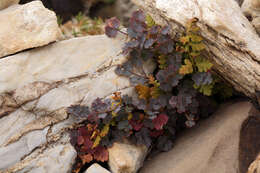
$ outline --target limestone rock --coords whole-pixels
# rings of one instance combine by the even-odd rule
[[[247,16],[249,16],[249,15],[254,18],[255,17],[260,16],[260,1],[258,0],[244,0],[244,1],[241,8],[242,8],[243,13]]]
[[[258,0],[245,0],[242,5],[242,10],[246,17],[247,16],[251,21],[252,19],[252,24],[255,28],[259,35],[260,37],[260,1]]]
[[[111,173],[109,171],[102,167],[98,164],[96,163],[92,164],[85,172],[86,173]]]
[[[148,149],[144,145],[140,146],[136,146],[128,143],[114,143],[112,147],[108,149],[109,153],[109,165],[112,172],[113,173],[136,173],[142,165],[147,153]]]
[[[259,36],[260,36],[260,16],[257,17],[256,17],[252,20],[252,24],[255,28]]]
[[[19,2],[19,0],[1,0],[0,3],[0,10],[8,7],[14,4],[18,4]]]
[[[60,34],[60,31],[57,23],[57,19],[55,13],[49,10],[44,7],[41,1],[34,1],[28,4],[20,5],[14,5],[4,10],[0,11],[0,27],[1,25],[0,34],[0,57],[12,54],[26,49],[38,47],[45,45],[49,43],[57,40]]]
[[[248,172],[246,173],[260,173],[260,156],[259,154],[255,161],[251,163],[248,169]]]
[[[231,103],[224,105],[212,116],[209,119],[199,122],[199,124],[193,128],[188,130],[177,139],[173,149],[168,152],[159,154],[158,156],[145,163],[141,173],[170,173],[174,172],[183,173],[230,173],[246,173],[249,165],[255,158],[260,151],[259,142],[260,137],[259,133],[260,127],[259,111],[257,114],[251,112],[252,106],[249,102],[240,102],[238,103]]]
[[[64,173],[70,172],[71,166],[76,155],[75,151],[69,143],[69,136],[67,131],[79,122],[80,120],[66,113],[66,108],[71,105],[78,104],[89,105],[97,97],[102,98],[109,97],[115,92],[119,91],[130,95],[134,90],[127,78],[117,76],[114,72],[116,65],[120,64],[127,59],[120,53],[124,43],[125,37],[119,35],[118,39],[111,39],[102,34],[98,36],[93,36],[76,38],[59,42],[43,47],[27,51],[0,59],[0,96],[0,173],[20,173],[24,172],[33,173],[55,173],[59,172]]]

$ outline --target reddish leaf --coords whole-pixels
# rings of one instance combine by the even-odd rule
[[[120,25],[120,21],[115,17],[113,17],[111,18],[106,21],[106,25],[109,27],[113,28],[118,29]]]
[[[84,139],[83,136],[78,136],[77,139],[77,143],[78,145],[82,145],[84,143]]]
[[[153,119],[153,123],[156,130],[161,130],[166,123],[167,123],[169,118],[168,117],[166,114],[161,114],[159,115],[155,118]]]
[[[102,146],[99,146],[95,148],[94,157],[95,160],[103,162],[108,161],[108,158],[109,154],[106,148]]]
[[[150,132],[150,136],[155,138],[159,136],[163,135],[164,131],[162,130],[155,130],[157,131],[152,131]]]
[[[87,148],[91,148],[93,145],[93,141],[90,140],[90,138],[85,138],[84,142],[84,146]]]
[[[130,124],[134,130],[138,131],[143,127],[143,123],[139,123],[136,121],[132,120],[128,121],[130,122]]]
[[[79,136],[88,136],[90,134],[88,130],[84,127],[80,127],[78,130],[79,134]]]
[[[89,121],[93,123],[97,123],[99,118],[98,117],[96,113],[91,113],[90,115],[89,113],[88,120]]]
[[[81,158],[83,164],[91,162],[93,160],[93,156],[90,154],[85,154],[87,155],[82,155],[78,156]]]
[[[84,140],[84,144],[85,145],[81,146],[81,152],[88,152],[89,153],[93,145],[93,141],[90,140],[90,138],[85,138]]]
[[[118,31],[119,25],[120,27],[120,22],[117,18],[113,17],[114,18],[109,19],[106,21],[105,32],[108,37],[116,37]]]
[[[107,26],[105,28],[105,33],[107,36],[112,38],[116,37],[116,36],[118,32],[117,30],[111,27]]]

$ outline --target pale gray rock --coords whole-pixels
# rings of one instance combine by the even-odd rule
[[[90,105],[94,99],[110,97],[115,92],[119,91],[126,94],[131,94],[134,90],[127,78],[117,76],[114,71],[117,65],[121,64],[126,61],[126,57],[120,54],[126,38],[120,35],[115,39],[111,39],[102,34],[98,36],[93,36],[76,38],[59,42],[43,47],[20,53],[15,55],[0,59],[0,76],[2,76],[0,80],[0,172],[9,173],[58,173],[66,173],[71,171],[71,167],[76,156],[76,152],[70,144],[69,139],[68,130],[77,124],[80,120],[67,114],[66,109],[69,105],[78,104]],[[148,73],[151,68],[149,64],[149,68],[145,68]]]
[[[252,25],[254,26],[260,37],[260,1],[258,0],[245,0],[242,5],[242,7],[241,7],[243,12],[248,19],[251,20]]]
[[[135,173],[142,167],[143,163],[144,160],[147,154],[148,150],[146,146],[142,145],[139,146],[127,143],[128,142],[122,143],[116,143],[118,142],[114,143],[112,147],[108,149],[109,153],[109,161],[108,163],[112,172],[113,173]]]
[[[1,10],[15,4],[18,4],[20,0],[1,0],[0,3],[0,10]]]
[[[39,47],[55,41],[59,38],[60,34],[60,30],[57,23],[57,18],[54,12],[49,10],[44,7],[41,1],[35,1],[22,5],[14,5],[10,7],[0,11],[0,27],[1,25],[0,34],[0,57],[8,55],[13,54],[20,51],[31,48]]]
[[[102,167],[98,164],[96,163],[92,164],[85,172],[86,173],[111,173],[109,171]]]

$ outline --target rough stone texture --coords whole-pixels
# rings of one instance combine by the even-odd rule
[[[260,1],[258,0],[245,0],[242,5],[242,7],[241,7],[243,12],[248,19],[252,20],[252,24],[255,28],[259,35],[260,35]]]
[[[215,1],[201,0],[132,0],[139,5],[153,17],[158,24],[170,24],[172,28],[172,34],[177,36],[184,31],[183,27],[187,22],[189,20],[195,17],[199,19],[198,25],[201,29],[201,33],[204,38],[207,52],[206,56],[210,58],[214,64],[215,71],[222,76],[234,86],[238,90],[255,99],[255,93],[260,90],[260,39],[255,30],[242,12],[235,0],[219,0]]]
[[[243,122],[240,132],[239,152],[239,169],[241,173],[246,172],[249,166],[255,159],[258,160],[256,158],[260,151],[260,137],[259,133],[260,129],[260,114],[259,110],[255,109],[251,109],[250,114],[246,121]]]
[[[251,163],[249,169],[248,167],[248,172],[246,173],[260,173],[260,155],[259,155],[254,162]]]
[[[8,7],[14,4],[18,4],[19,2],[19,0],[1,0],[0,3],[0,10]]]
[[[102,167],[98,164],[96,163],[92,164],[85,172],[86,173],[111,173],[109,171]]]
[[[27,49],[42,46],[55,41],[60,36],[60,31],[57,23],[57,19],[55,13],[49,10],[44,7],[41,1],[34,1],[24,5],[14,5],[4,10],[0,11],[0,27],[1,25],[0,34],[0,57],[12,54]]]
[[[80,104],[89,105],[96,97],[105,98],[118,91],[130,94],[133,90],[127,78],[117,76],[114,72],[117,64],[120,64],[127,59],[120,53],[126,37],[119,37],[116,39],[110,39],[103,35],[97,36],[82,37],[59,42],[40,48],[35,49],[4,58],[0,60],[0,97],[0,172],[7,173],[55,173],[60,172],[64,173],[69,172],[76,154],[73,148],[69,143],[69,138],[67,131],[81,120],[67,115],[65,108],[73,104]]]
[[[234,1],[238,1],[236,2],[240,5],[238,6],[241,6],[244,0],[236,0]]]
[[[110,170],[114,173],[136,173],[142,165],[147,153],[148,148],[143,145],[141,146],[135,146],[126,142],[127,143],[114,143],[112,147],[108,149],[109,153],[109,162]]]
[[[249,165],[254,159],[260,150],[259,144],[252,150],[258,150],[258,152],[254,153],[254,158],[252,158],[251,148],[244,148],[245,144],[251,146],[258,143],[260,137],[259,133],[259,129],[252,130],[248,134],[246,128],[256,126],[249,121],[252,117],[256,118],[253,114],[249,113],[252,106],[249,102],[240,102],[239,103],[227,104],[221,107],[213,116],[206,120],[201,122],[194,128],[187,131],[177,139],[173,149],[168,152],[159,154],[157,157],[145,163],[143,169],[139,172],[144,173],[171,173],[175,172],[180,173],[191,173],[189,172],[198,173],[246,173]],[[248,165],[244,161],[251,160]],[[246,154],[240,154],[242,153],[248,153]]]

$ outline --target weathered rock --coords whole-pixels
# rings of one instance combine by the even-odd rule
[[[246,17],[252,21],[252,24],[255,28],[259,35],[260,35],[260,1],[258,0],[245,0],[242,5],[242,10]]]
[[[74,117],[67,115],[65,108],[73,104],[80,104],[89,105],[96,97],[103,98],[108,97],[113,93],[119,91],[123,93],[131,94],[133,88],[130,84],[127,78],[117,76],[114,72],[115,67],[127,59],[120,53],[124,43],[125,37],[119,37],[116,39],[110,39],[103,35],[98,36],[84,37],[58,42],[41,48],[35,49],[4,58],[0,60],[0,76],[2,76],[0,80],[0,166],[0,172],[9,173],[19,172],[42,173],[46,173],[69,172],[76,154],[73,148],[69,143],[69,137],[66,131],[80,121]]]
[[[14,4],[18,4],[19,2],[19,0],[1,0],[0,3],[0,10],[8,7]]]
[[[251,163],[248,169],[248,172],[246,173],[260,173],[260,156],[259,154],[255,161]]]
[[[252,106],[249,102],[240,102],[238,103],[232,103],[224,105],[213,116],[206,120],[201,122],[195,127],[188,130],[177,139],[173,149],[166,153],[162,153],[153,159],[145,163],[141,173],[170,173],[174,172],[183,173],[230,173],[246,173],[249,165],[256,157],[260,150],[259,140],[260,138],[259,132],[260,128],[260,113],[255,114],[251,112]]]
[[[252,20],[252,24],[255,28],[259,36],[260,36],[260,16],[257,17],[256,17]]]
[[[1,25],[0,34],[0,57],[12,54],[27,49],[42,46],[55,41],[60,36],[60,31],[57,23],[57,19],[55,13],[51,11],[46,9],[40,1],[34,1],[24,5],[14,5],[4,10],[0,11],[0,27]]]
[[[143,162],[147,154],[148,149],[144,145],[140,146],[135,146],[131,144],[127,143],[114,143],[112,147],[108,149],[109,153],[109,163],[108,161],[111,171],[114,173],[136,173],[143,164]]]
[[[96,163],[92,164],[85,172],[86,173],[111,173],[109,171],[102,167],[98,164]]]
[[[259,66],[260,58],[260,37],[257,35],[255,30],[247,19],[243,14],[237,3],[233,0],[219,0],[215,1],[201,0],[132,0],[139,5],[152,16],[157,23],[162,25],[169,24],[172,28],[172,35],[180,36],[183,32],[187,21],[193,18],[197,18],[200,21],[196,22],[201,29],[201,35],[204,37],[207,53],[204,54],[214,63],[214,70],[233,85],[238,90],[255,99],[256,92],[260,90],[260,64]]]
[[[241,8],[243,12],[246,16],[250,16],[254,18],[255,17],[260,16],[260,1],[258,0],[244,0],[244,1]]]
[[[241,6],[244,0],[235,0],[239,5],[240,6]]]

